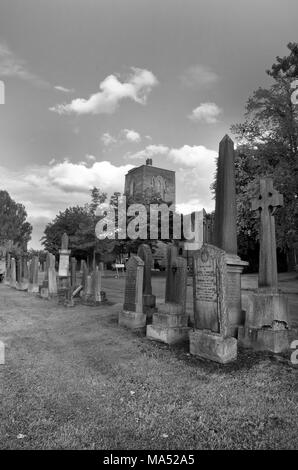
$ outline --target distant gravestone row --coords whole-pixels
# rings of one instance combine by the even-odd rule
[[[274,210],[283,204],[282,196],[273,188],[273,181],[269,178],[262,178],[259,183],[258,193],[252,203],[252,209],[260,214],[260,251],[259,288],[249,296],[246,313],[242,310],[241,299],[241,274],[247,263],[237,256],[235,175],[234,145],[230,138],[225,136],[219,146],[216,192],[216,205],[211,244],[209,232],[206,238],[204,223],[199,224],[199,233],[195,239],[200,241],[191,253],[193,258],[193,324],[191,329],[186,311],[187,268],[185,259],[177,255],[177,246],[167,246],[167,260],[165,302],[155,307],[155,298],[152,294],[151,281],[152,260],[150,247],[144,244],[139,248],[138,256],[132,255],[126,266],[126,278],[123,310],[119,315],[119,324],[132,329],[146,331],[147,338],[171,344],[189,339],[190,354],[222,363],[236,360],[238,344],[244,347],[279,352],[289,349],[289,318],[287,298],[278,290],[274,217]]]
[[[75,300],[87,305],[94,306],[98,305],[106,301],[105,293],[101,287],[101,283],[103,266],[100,263],[100,268],[96,267],[90,274],[85,261],[82,261],[81,268],[82,275],[79,281],[77,274],[77,261],[73,256],[70,260],[70,250],[68,250],[68,237],[66,233],[62,236],[61,245],[61,249],[59,252],[59,265],[57,274],[55,265],[56,261],[55,256],[48,251],[41,275],[44,275],[40,283],[39,280],[39,274],[41,266],[36,255],[29,262],[26,255],[14,258],[7,252],[6,267],[5,284],[18,290],[25,291],[31,294],[38,294],[41,298],[46,299],[56,298],[59,304],[67,306],[74,306]]]

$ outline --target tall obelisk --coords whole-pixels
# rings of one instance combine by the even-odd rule
[[[227,304],[229,315],[229,332],[231,336],[237,337],[239,326],[244,324],[244,317],[241,306],[241,274],[244,267],[249,264],[241,260],[237,254],[236,197],[235,174],[235,160],[234,143],[228,135],[224,136],[219,145],[219,153],[217,167],[216,192],[216,202],[214,223],[213,236],[213,244],[226,252],[226,257],[228,280],[228,293]]]
[[[235,177],[235,166],[234,143],[228,135],[224,136],[219,145],[219,152],[217,168],[216,191],[216,200],[213,237],[214,245],[224,250],[228,253],[237,255],[237,242],[236,219],[236,200]]]

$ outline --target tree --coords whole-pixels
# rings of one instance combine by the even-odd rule
[[[284,195],[284,206],[276,214],[276,231],[278,248],[289,255],[293,246],[297,242],[298,216],[297,198],[298,188],[297,166],[298,150],[298,106],[292,103],[291,96],[293,91],[291,84],[294,78],[298,78],[298,44],[291,43],[287,46],[291,51],[288,57],[277,58],[277,63],[273,64],[271,70],[266,73],[273,78],[273,82],[269,89],[260,88],[254,92],[246,103],[245,122],[231,126],[232,131],[236,136],[238,147],[236,155],[236,183],[238,218],[238,239],[240,250],[247,252],[257,245],[259,224],[250,210],[250,201],[254,194],[255,185],[261,176],[272,176],[275,188]]]
[[[0,193],[0,244],[4,243],[10,239],[13,243],[13,250],[26,250],[27,244],[31,238],[32,228],[31,224],[27,220],[27,213],[23,205],[14,201],[10,196],[8,192],[1,190]]]

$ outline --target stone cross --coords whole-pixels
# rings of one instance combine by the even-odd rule
[[[258,281],[259,287],[266,287],[277,288],[278,284],[277,273],[276,246],[275,231],[275,225],[274,214],[277,207],[283,206],[283,196],[278,191],[273,188],[273,182],[272,178],[261,178],[259,182],[258,190],[255,198],[251,202],[251,207],[253,211],[258,211],[260,218],[260,243],[259,266],[259,277]]]

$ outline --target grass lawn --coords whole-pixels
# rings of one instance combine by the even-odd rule
[[[0,367],[1,406],[0,449],[263,449],[298,449],[297,369],[285,360],[279,361],[272,355],[240,351],[238,362],[224,366],[190,357],[187,346],[172,347],[152,342],[142,336],[117,326],[118,305],[96,308],[80,306],[67,309],[45,300],[0,285],[0,339],[6,343],[6,363]]]

